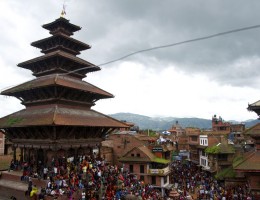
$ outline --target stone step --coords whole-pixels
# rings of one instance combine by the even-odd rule
[[[0,200],[10,199],[11,195],[17,198],[17,200],[27,200],[31,199],[27,196],[25,196],[25,192],[27,191],[28,187],[28,183],[24,181],[21,181],[21,177],[22,173],[19,171],[13,171],[7,172],[9,171],[3,171],[5,172],[1,172],[0,185]],[[41,189],[41,187],[46,187],[48,181],[44,180],[39,180],[36,178],[32,178],[33,185],[36,185],[39,192]],[[79,200],[80,198],[80,192],[74,192],[73,196],[75,200]],[[65,196],[62,196],[58,197],[58,200],[67,200],[69,199]],[[45,200],[53,200],[56,198],[52,197],[46,197]]]
[[[23,182],[27,184],[27,182],[23,181],[21,181],[22,171],[3,171],[1,177],[1,179],[12,181],[19,182]],[[38,187],[46,187],[47,183],[47,180],[44,180],[40,179],[40,180],[37,178],[32,178],[33,185],[36,185]]]
[[[1,174],[1,179],[3,179],[13,181],[17,181],[17,182],[21,181],[22,172],[18,171],[20,172],[16,171],[9,171],[11,172],[7,171],[2,171]]]
[[[0,179],[0,193],[1,199],[2,199],[6,198],[10,200],[11,196],[17,197],[15,198],[18,200],[24,200],[31,199],[25,196],[25,192],[27,189],[27,184],[25,183],[13,181],[2,179]]]

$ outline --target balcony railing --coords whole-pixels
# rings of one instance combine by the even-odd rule
[[[155,175],[164,175],[170,172],[170,169],[168,165],[166,168],[160,169],[148,169],[148,174]]]

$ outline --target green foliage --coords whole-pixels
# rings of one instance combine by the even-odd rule
[[[156,133],[156,131],[151,130],[147,129],[142,131],[145,133],[148,133],[146,134],[152,137],[157,136]]]
[[[218,172],[215,176],[215,178],[219,180],[223,180],[225,178],[232,178],[236,177],[236,173],[233,168],[234,167],[229,167],[227,168],[226,168]]]
[[[244,159],[244,157],[240,155],[241,156],[236,156],[233,160],[232,166],[235,167],[241,163]]]
[[[153,160],[153,162],[164,164],[168,164],[170,161],[171,160],[167,160],[163,158],[155,157]]]
[[[210,146],[212,147],[207,147],[205,150],[206,153],[209,154],[218,154],[220,151],[220,147],[218,146]]]
[[[7,123],[8,126],[11,126],[15,124],[19,123],[24,119],[20,118],[16,117],[18,118],[8,118]]]

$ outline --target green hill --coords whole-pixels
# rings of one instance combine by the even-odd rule
[[[193,118],[188,118],[168,117],[152,117],[141,115],[130,113],[118,113],[114,114],[108,115],[116,119],[121,120],[126,120],[124,121],[135,123],[135,125],[139,126],[140,129],[150,129],[159,131],[160,130],[167,130],[171,128],[176,122],[177,121],[183,128],[190,127],[196,127],[202,129],[210,129],[211,127],[211,119]],[[258,120],[248,120],[245,122],[246,126],[246,127],[250,127],[255,124],[258,123]],[[234,121],[232,121],[232,123],[237,123]]]

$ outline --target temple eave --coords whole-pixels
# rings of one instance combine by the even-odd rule
[[[59,18],[54,21],[53,22],[42,25],[42,27],[46,29],[51,31],[52,30],[59,26],[61,23],[64,27],[64,24],[67,28],[68,29],[72,32],[75,32],[81,30],[81,27],[70,23],[68,22],[70,21],[62,17]]]

